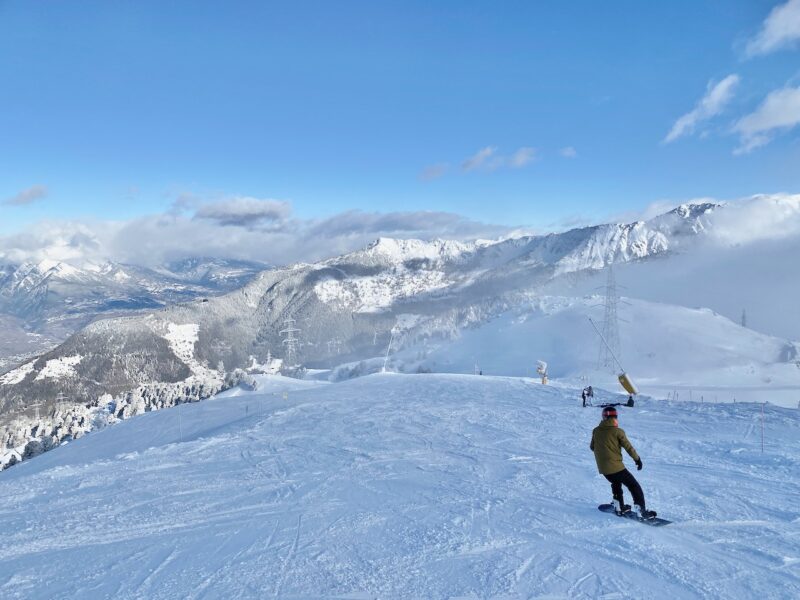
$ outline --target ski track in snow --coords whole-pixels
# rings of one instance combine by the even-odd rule
[[[621,423],[645,463],[638,476],[651,506],[674,524],[655,529],[600,513],[595,506],[610,499],[609,486],[596,471],[588,443],[600,409],[582,408],[576,391],[541,386],[525,379],[443,375],[380,375],[314,388],[275,377],[277,394],[266,384],[261,390],[148,413],[90,435],[0,474],[1,598],[488,598],[562,597],[567,598],[800,598],[800,411],[767,406],[765,453],[760,452],[760,406],[672,403],[642,399],[634,409],[623,409]]]

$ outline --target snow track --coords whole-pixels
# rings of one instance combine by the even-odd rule
[[[596,505],[609,499],[608,484],[597,473],[587,443],[600,411],[582,407],[575,391],[543,387],[524,379],[437,375],[383,375],[309,389],[308,382],[264,384],[259,392],[225,397],[142,415],[0,473],[0,535],[0,595],[4,598],[320,598],[524,598],[546,596],[577,598],[792,598],[800,596],[800,411],[766,407],[767,445],[762,455],[759,436],[746,433],[761,415],[756,405],[718,405],[646,401],[621,413],[621,423],[645,462],[639,477],[651,506],[676,523],[656,530],[598,512]]]

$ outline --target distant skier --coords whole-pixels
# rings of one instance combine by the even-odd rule
[[[593,390],[592,386],[587,386],[589,387],[585,387],[582,391],[582,395],[583,407],[587,407],[587,399],[593,398]]]
[[[639,516],[644,519],[650,519],[656,517],[656,512],[647,510],[645,504],[645,499],[641,487],[635,478],[625,467],[622,460],[621,448],[625,449],[629,456],[634,460],[638,470],[642,469],[642,461],[628,440],[624,430],[618,427],[616,407],[605,407],[602,412],[602,420],[599,426],[593,430],[590,448],[594,453],[599,472],[611,483],[612,492],[616,514],[622,514],[630,511],[631,507],[624,504],[623,485],[628,488]]]

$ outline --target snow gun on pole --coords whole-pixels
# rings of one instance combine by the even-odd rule
[[[610,354],[621,371],[618,379],[623,388],[632,396],[638,394],[638,390],[626,373],[623,367],[606,340],[590,316],[589,320],[596,332],[608,350]]]

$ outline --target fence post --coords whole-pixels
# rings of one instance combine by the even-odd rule
[[[181,444],[182,442],[182,426],[181,411],[180,407],[182,405],[179,403],[176,408],[176,411],[178,415],[179,427],[179,440]]]

